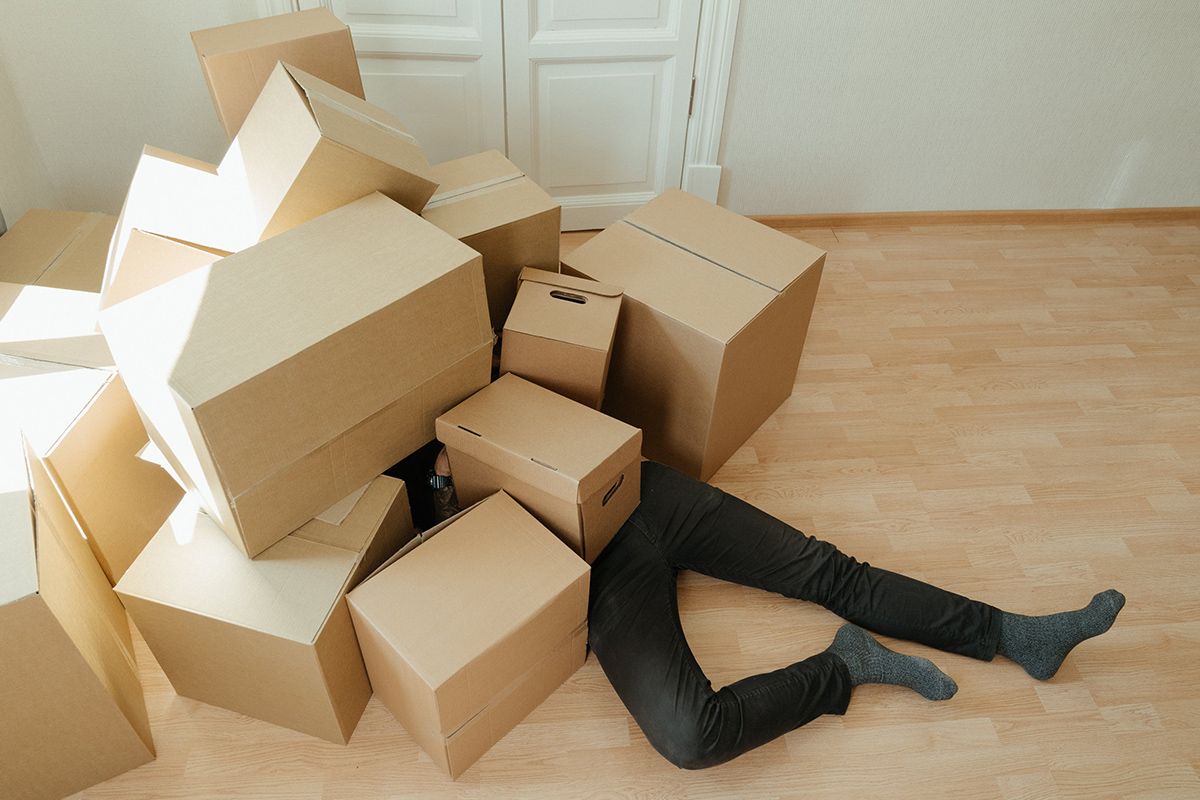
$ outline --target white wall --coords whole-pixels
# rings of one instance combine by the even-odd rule
[[[0,206],[0,210],[9,228],[31,207],[56,207],[59,203],[22,109],[5,72],[4,65],[0,61],[0,144]]]
[[[207,161],[219,161],[226,144],[193,52],[189,31],[258,17],[257,0],[0,0],[0,83],[6,74],[48,177],[53,198],[65,208],[118,212],[142,145],[150,144]],[[14,143],[0,139],[0,165],[13,156]],[[0,84],[0,117],[7,117],[3,88]],[[10,226],[17,216],[4,207]],[[8,182],[7,168],[0,181]],[[8,125],[0,124],[0,137]]]
[[[775,214],[898,210],[1129,207],[1200,205],[1200,3],[1195,0],[877,0],[743,0],[723,131],[721,202],[742,213]]]

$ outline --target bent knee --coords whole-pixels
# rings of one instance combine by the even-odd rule
[[[670,731],[662,732],[651,740],[656,749],[671,763],[677,767],[688,770],[697,770],[717,765],[730,759],[732,755],[724,751],[720,744],[720,738],[713,729],[708,729],[712,735],[706,735],[706,727],[698,720],[676,720]]]

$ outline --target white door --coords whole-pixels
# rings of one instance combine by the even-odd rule
[[[505,151],[503,35],[500,0],[299,0],[301,9],[324,5],[350,27],[358,54],[366,98],[399,117],[422,145],[431,162],[436,163],[489,149]]]
[[[508,156],[563,205],[563,230],[604,227],[667,188],[680,186],[701,0],[503,0]]]

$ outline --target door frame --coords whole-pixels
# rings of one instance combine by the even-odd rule
[[[741,0],[702,0],[701,4],[694,65],[691,110],[687,124],[682,172],[680,179],[681,188],[713,203],[717,202],[722,169],[718,161]],[[324,0],[258,0],[259,16],[268,16],[328,5]]]

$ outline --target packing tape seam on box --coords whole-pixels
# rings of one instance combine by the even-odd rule
[[[326,95],[320,94],[317,101],[334,110],[353,117],[358,121],[365,123],[391,134],[401,137],[411,144],[420,146],[414,136],[401,129],[386,124],[370,117],[344,104],[330,98]],[[306,87],[296,80],[289,69],[289,77],[299,86],[311,108],[313,102],[313,98]]]
[[[496,188],[508,183],[527,177],[523,172],[515,175],[499,176],[457,189],[434,194],[425,206],[426,209],[434,208],[448,203],[470,193]]]
[[[781,294],[785,290],[778,289],[755,278],[717,261],[638,224],[625,219],[620,221],[642,232],[729,272],[769,290],[776,294]]]

